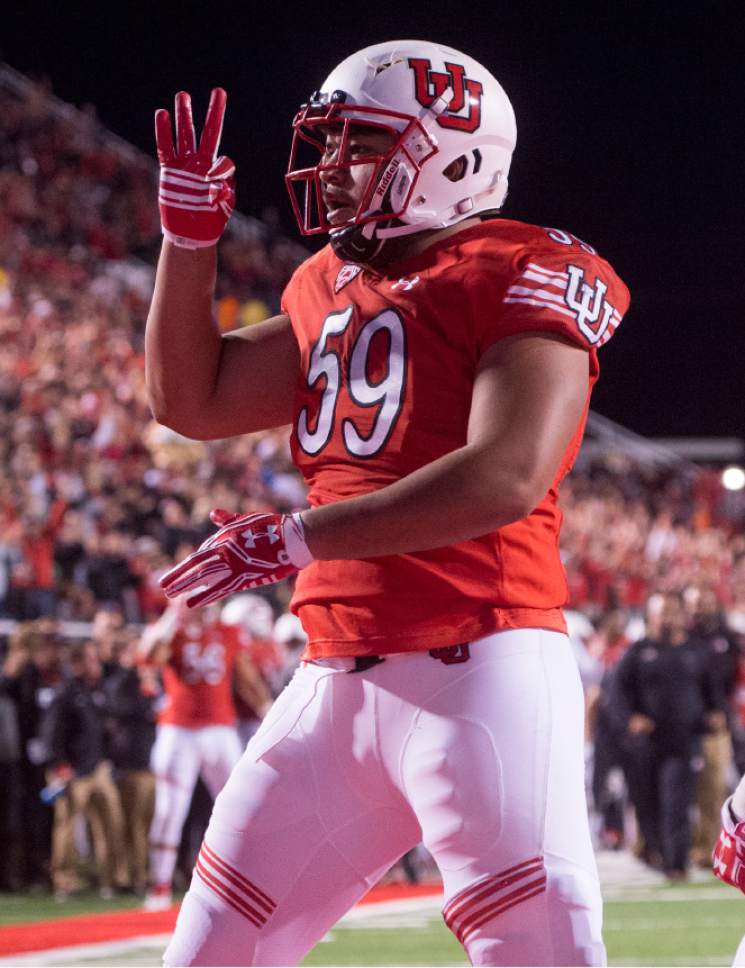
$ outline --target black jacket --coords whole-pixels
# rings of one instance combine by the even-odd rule
[[[691,639],[679,645],[644,638],[633,644],[618,663],[611,684],[611,707],[613,718],[625,732],[632,714],[644,714],[654,721],[655,729],[650,738],[656,746],[675,752],[684,752],[691,749],[700,734],[706,731],[706,716],[708,712],[724,709],[724,699],[720,694],[706,659],[706,651],[697,640]]]
[[[713,682],[721,703],[728,706],[736,686],[740,654],[738,642],[722,620],[715,618],[711,621],[694,626],[693,634],[704,654]]]
[[[77,775],[88,775],[108,756],[106,732],[106,700],[102,680],[93,687],[80,678],[70,678],[50,706],[42,722],[42,734],[51,763],[65,762],[70,764]]]
[[[119,769],[132,770],[148,770],[151,749],[155,738],[155,697],[143,695],[140,689],[140,679],[136,669],[116,668],[106,679],[104,685],[109,731],[109,747],[113,764]]]
[[[44,676],[34,663],[28,663],[16,677],[0,676],[0,691],[6,694],[12,699],[16,706],[23,755],[37,765],[47,758],[39,739],[43,720],[55,697],[65,685],[62,677],[56,671]]]

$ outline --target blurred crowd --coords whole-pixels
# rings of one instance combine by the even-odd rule
[[[104,131],[91,108],[79,112],[60,105],[41,84],[5,84],[0,70],[0,711],[0,840],[13,846],[0,857],[0,889],[45,885],[76,866],[70,855],[91,857],[94,879],[105,893],[118,886],[144,890],[142,866],[124,871],[106,851],[101,832],[125,802],[125,820],[150,801],[147,762],[160,690],[159,675],[135,662],[142,627],[158,618],[165,605],[156,578],[210,533],[209,509],[291,508],[304,504],[305,488],[291,465],[286,429],[210,443],[191,441],[153,422],[144,389],[143,333],[159,237],[154,164]],[[723,490],[716,472],[685,473],[635,464],[617,453],[573,473],[563,486],[563,556],[569,583],[571,632],[585,680],[588,713],[588,784],[600,845],[633,846],[644,860],[677,878],[708,852],[712,811],[732,779],[732,762],[744,767],[745,682],[740,643],[745,631],[745,542],[742,497]],[[238,222],[222,248],[216,322],[224,329],[250,324],[277,310],[281,290],[304,251],[282,237],[270,212],[264,225]],[[85,707],[91,758],[83,767],[96,781],[89,794],[103,805],[98,813],[74,808],[59,766],[71,716],[60,711]],[[683,706],[693,710],[674,738],[662,739],[658,710]],[[291,588],[286,582],[266,593],[275,617],[282,622]],[[659,768],[661,777],[648,803],[640,778]],[[52,817],[66,831],[52,855]],[[644,677],[669,661],[676,674]],[[629,803],[639,820],[633,839],[628,830]],[[672,825],[682,832],[673,846],[664,832]],[[184,844],[196,835],[187,823]]]
[[[144,390],[143,334],[153,275],[151,266],[136,256],[153,258],[159,239],[154,163],[126,150],[99,126],[91,112],[59,112],[42,87],[33,84],[21,95],[0,85],[0,467],[0,615],[22,621],[49,615],[88,622],[100,605],[120,606],[129,622],[145,622],[163,607],[152,577],[185,545],[203,539],[209,507],[251,504],[287,507],[303,502],[303,489],[290,467],[286,432],[210,444],[192,442],[152,422]],[[231,237],[221,251],[220,287],[228,304],[217,308],[222,317],[257,302],[262,316],[277,308],[282,287],[302,255],[268,227],[262,238]]]

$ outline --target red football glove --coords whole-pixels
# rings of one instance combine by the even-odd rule
[[[216,157],[225,114],[226,94],[220,87],[212,90],[201,140],[197,149],[190,94],[179,91],[175,99],[176,150],[173,144],[170,115],[164,108],[155,112],[156,143],[160,169],[159,203],[163,234],[169,241],[182,248],[197,249],[216,244],[223,232],[235,205],[234,176],[235,164],[225,156]]]
[[[216,508],[210,515],[211,520],[221,527],[193,553],[161,577],[160,584],[170,599],[188,592],[197,592],[185,601],[190,608],[206,605],[236,592],[280,581],[295,573],[313,560],[304,539],[302,522],[299,513],[288,515],[268,513],[233,514]]]
[[[736,887],[745,893],[745,822],[736,823],[730,813],[728,800],[724,805],[722,812],[722,827],[712,855],[713,871],[716,876],[726,883]]]

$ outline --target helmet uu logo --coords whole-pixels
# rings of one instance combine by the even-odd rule
[[[481,101],[483,90],[482,83],[465,78],[465,69],[462,65],[446,62],[447,74],[432,70],[431,60],[424,58],[409,58],[408,62],[415,74],[415,96],[421,107],[428,108],[451,87],[454,94],[448,105],[447,111],[437,117],[437,122],[441,127],[455,129],[468,133],[476,132],[481,122]],[[460,114],[467,106],[467,115]]]

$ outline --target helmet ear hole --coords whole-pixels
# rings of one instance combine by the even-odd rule
[[[453,182],[457,182],[463,179],[466,175],[468,171],[468,160],[466,155],[462,155],[455,159],[443,170],[442,174],[448,179]]]

